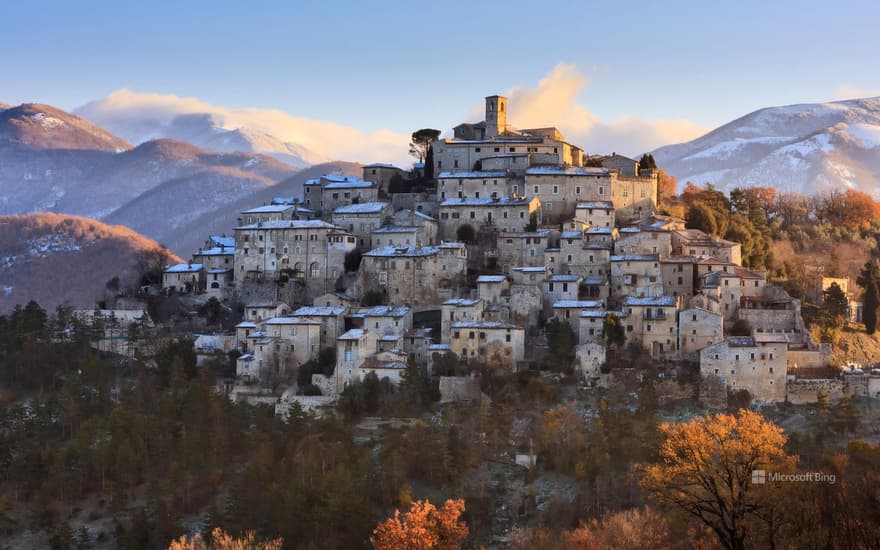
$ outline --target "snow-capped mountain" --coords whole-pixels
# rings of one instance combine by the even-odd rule
[[[65,150],[69,149],[115,152],[125,151],[132,148],[131,144],[83,118],[47,105],[37,104],[23,104],[16,107],[0,107],[0,142],[4,141],[28,146],[32,148],[45,150],[50,149]]]
[[[232,153],[236,152],[265,154],[298,168],[302,168],[328,160],[301,145],[289,142],[269,134],[247,126],[233,127],[226,127],[218,115],[210,113],[187,113],[175,115],[169,119],[165,114],[159,115],[137,112],[108,112],[88,104],[80,108],[77,112],[118,135],[123,136],[134,143],[140,143],[155,139],[173,139],[187,142],[200,147],[220,152]]]
[[[763,185],[775,187],[781,191],[809,194],[837,188],[852,188],[880,197],[880,97],[816,104],[804,104],[761,109],[722,126],[705,135],[690,142],[662,147],[653,152],[657,163],[680,182],[711,183],[724,191],[739,186]]]

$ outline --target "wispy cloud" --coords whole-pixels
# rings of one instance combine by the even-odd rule
[[[614,151],[635,155],[651,150],[663,145],[691,140],[711,130],[687,120],[643,119],[637,116],[625,116],[613,121],[601,121],[578,97],[589,87],[590,79],[579,71],[575,65],[559,64],[534,87],[516,87],[509,92],[510,124],[522,128],[548,126],[557,126],[569,141],[584,148],[588,153],[608,153]]]
[[[77,113],[135,142],[141,142],[162,136],[162,130],[179,114],[209,113],[220,127],[228,129],[247,128],[259,131],[307,148],[324,159],[335,160],[406,162],[409,136],[386,129],[365,132],[340,124],[293,115],[279,110],[256,108],[233,109],[208,103],[193,97],[182,97],[170,94],[144,93],[121,89],[111,93],[104,98],[90,103],[78,109]]]
[[[876,97],[880,96],[880,89],[875,88],[873,89],[868,89],[848,84],[842,84],[837,88],[835,97],[842,100],[847,99],[852,99],[872,97]]]

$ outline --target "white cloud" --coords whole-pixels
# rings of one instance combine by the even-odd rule
[[[588,88],[590,80],[573,65],[559,64],[533,88],[517,87],[509,91],[509,123],[518,128],[557,126],[569,142],[582,147],[589,153],[601,153],[620,152],[624,154],[637,155],[664,145],[691,140],[707,132],[709,128],[702,127],[688,120],[647,120],[634,116],[626,116],[613,121],[600,121],[578,97]]]
[[[835,98],[836,97],[842,100],[875,97],[880,96],[880,89],[868,89],[848,84],[843,84],[837,87]]]
[[[121,88],[98,101],[92,102],[78,109],[77,113],[135,142],[140,142],[161,137],[161,129],[169,124],[175,116],[183,114],[208,113],[222,128],[233,129],[244,127],[270,134],[282,140],[300,145],[329,160],[348,160],[366,162],[407,162],[409,136],[386,129],[365,132],[339,124],[292,115],[279,110],[255,108],[233,109],[211,104],[192,97],[181,97],[171,94],[141,93]]]

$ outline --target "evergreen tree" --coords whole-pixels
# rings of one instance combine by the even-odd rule
[[[863,321],[866,327],[867,334],[873,334],[877,331],[878,317],[878,308],[880,308],[880,289],[877,288],[880,283],[880,266],[875,258],[866,263],[857,279],[857,284],[865,289],[863,300]]]
[[[836,283],[832,283],[823,293],[824,310],[831,318],[835,326],[840,326],[848,316],[849,310],[849,302],[844,292]]]

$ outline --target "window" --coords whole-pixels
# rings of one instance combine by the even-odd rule
[[[598,189],[598,194],[600,195],[604,195],[604,188],[603,186],[599,186]]]
[[[539,186],[535,185],[537,186],[534,186],[534,193],[537,194],[539,193]]]
[[[581,188],[580,186],[576,186],[576,194],[578,194],[578,196],[581,192]]]
[[[558,194],[558,185],[553,185],[553,194]]]
[[[508,334],[506,336],[506,342],[511,342],[511,336],[512,335]],[[771,370],[772,372],[772,369]]]

